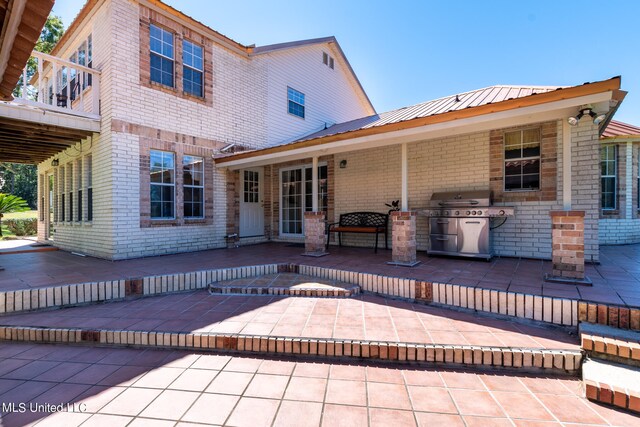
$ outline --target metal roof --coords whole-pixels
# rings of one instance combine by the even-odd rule
[[[395,123],[401,122],[423,117],[436,115],[444,113],[509,100],[561,89],[565,86],[521,86],[497,85],[462,93],[456,94],[414,105],[342,123],[338,123],[318,132],[303,137],[293,142],[298,142],[333,135]]]
[[[601,136],[603,138],[611,138],[632,136],[636,136],[640,137],[640,127],[639,127],[619,121],[611,120]]]

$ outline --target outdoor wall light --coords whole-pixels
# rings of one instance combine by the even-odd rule
[[[59,159],[55,158],[57,159],[53,159],[51,163],[52,165],[52,166],[56,167],[59,166]]]
[[[341,160],[339,164],[339,166],[341,169],[345,169],[347,165],[347,160]]]
[[[568,118],[568,123],[572,126],[577,126],[580,120],[583,116],[588,115],[592,118],[595,125],[598,125],[606,119],[606,115],[604,114],[597,115],[591,107],[587,107],[580,110],[580,112],[574,118],[573,116]]]

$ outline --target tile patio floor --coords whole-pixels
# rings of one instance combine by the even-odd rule
[[[295,361],[286,359],[252,358],[162,350],[112,349],[11,343],[0,346],[0,402],[72,403],[83,412],[1,414],[0,425],[7,427],[31,425],[46,426],[185,426],[189,425],[266,426],[413,426],[575,426],[579,425],[638,426],[638,417],[584,400],[579,379],[564,377],[508,376],[498,373],[475,373],[461,370],[401,369],[386,366]]]
[[[136,300],[40,312],[9,315],[0,318],[0,324],[20,326],[134,330],[173,332],[189,331],[260,335],[402,342],[428,344],[446,344],[559,349],[571,350],[579,347],[578,337],[560,329],[539,327],[490,317],[486,315],[456,311],[406,302],[370,295],[361,295],[350,298],[336,298],[210,295],[206,290],[146,298]]]
[[[594,281],[594,286],[590,287],[545,283],[542,278],[551,269],[549,261],[509,258],[495,258],[490,262],[477,260],[430,257],[420,251],[417,258],[423,263],[414,268],[391,266],[385,263],[391,259],[391,251],[381,250],[376,254],[369,248],[330,248],[330,255],[319,258],[301,256],[303,249],[283,243],[267,243],[231,249],[222,249],[113,262],[89,257],[79,257],[63,251],[0,255],[0,265],[6,269],[0,272],[0,290],[7,290],[95,281],[202,270],[206,269],[270,263],[292,263],[332,267],[346,270],[489,288],[556,297],[579,298],[592,301],[640,306],[640,245],[606,246],[601,247],[601,265],[587,265],[587,275]]]

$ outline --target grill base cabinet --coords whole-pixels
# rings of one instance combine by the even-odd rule
[[[491,225],[491,218],[505,218],[514,215],[514,207],[491,207],[490,191],[469,191],[460,192],[433,193],[430,203],[430,209],[418,212],[429,217],[430,235],[429,255],[447,255],[452,256],[481,258],[489,260],[493,255]]]
[[[442,255],[459,256],[489,259],[493,256],[489,218],[430,218],[430,249],[426,252],[430,255]],[[447,233],[440,233],[443,231]]]

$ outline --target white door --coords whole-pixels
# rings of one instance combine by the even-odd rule
[[[240,223],[239,227],[240,233],[240,237],[260,236],[264,235],[264,219],[263,196],[263,186],[262,182],[263,176],[263,168],[250,169],[242,170],[240,179],[241,183],[240,194]]]

